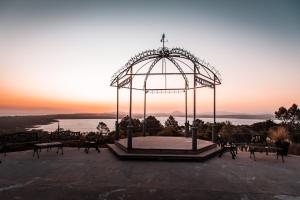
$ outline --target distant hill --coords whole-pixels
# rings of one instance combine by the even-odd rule
[[[268,114],[237,114],[231,113],[233,114],[217,114],[216,117],[219,118],[228,118],[245,119],[266,119],[266,120],[270,119],[274,119],[274,115]],[[185,113],[176,111],[177,112],[167,113],[150,113],[147,115],[152,115],[156,116],[163,117],[167,116],[172,115],[175,117],[185,117]],[[197,114],[197,117],[202,118],[210,118],[214,116],[211,114]],[[193,117],[193,115],[192,114],[188,114],[188,117]]]
[[[22,116],[6,116],[0,117],[0,134],[13,132],[24,131],[28,128],[32,128],[38,125],[44,125],[52,123],[57,121],[57,119],[112,119],[116,118],[116,113],[76,113],[74,114],[64,114],[44,115]],[[270,114],[222,114],[218,115],[217,114],[217,118],[227,118],[248,119],[274,119],[274,116]],[[152,115],[158,117],[167,117],[172,114],[174,117],[184,117],[186,114],[179,111],[175,111],[171,113],[149,113],[146,115]],[[210,118],[213,116],[210,114],[204,114],[200,115],[197,115],[197,118]],[[136,113],[132,115],[135,118],[143,118],[143,114]],[[128,114],[126,113],[120,113],[119,117],[122,118]],[[194,117],[190,114],[188,114],[188,117]]]

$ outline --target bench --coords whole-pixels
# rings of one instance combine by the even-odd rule
[[[236,144],[237,149],[239,149],[241,151],[246,151],[246,153],[249,149],[249,143],[248,143],[242,142],[244,143],[234,143],[235,146]]]
[[[35,155],[36,154],[39,159],[39,152],[41,152],[41,149],[46,148],[47,148],[47,151],[51,150],[53,148],[57,147],[57,152],[56,152],[58,155],[60,149],[61,151],[61,155],[63,155],[63,143],[59,142],[51,142],[47,143],[42,143],[34,144],[34,149],[33,147],[34,152],[33,153],[33,158]]]
[[[219,157],[223,157],[221,156],[226,152],[230,152],[233,160],[234,158],[235,160],[237,153],[237,146],[235,144],[231,143],[225,143],[221,144],[221,149],[219,155]]]
[[[267,153],[272,153],[272,152],[277,154],[277,160],[279,155],[282,157],[282,162],[284,162],[284,156],[283,149],[279,147],[271,146],[262,146],[254,145],[250,145],[249,148],[250,154],[250,158],[251,160],[253,156],[254,161],[256,161],[255,154],[255,152],[265,152],[267,156],[269,154]]]
[[[98,141],[85,141],[85,151],[84,149],[85,153],[89,154],[87,153],[89,153],[89,149],[91,148],[95,148],[95,149],[99,154],[100,152],[99,146],[100,146]]]

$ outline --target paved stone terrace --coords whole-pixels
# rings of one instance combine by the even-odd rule
[[[221,158],[214,158],[202,163],[192,162],[134,161],[120,161],[107,149],[102,149],[99,155],[93,148],[89,154],[85,154],[82,148],[79,152],[76,148],[64,148],[64,155],[56,155],[55,151],[47,152],[43,149],[40,159],[32,158],[32,151],[8,153],[7,157],[0,156],[2,163],[0,167],[0,199],[28,199],[32,200],[39,199],[79,199],[152,199],[234,199],[244,200],[253,199],[273,199],[300,200],[300,157],[294,156],[289,156],[284,164],[274,156],[257,153],[257,161],[249,160],[249,153],[239,153],[237,160],[232,160],[228,153]]]

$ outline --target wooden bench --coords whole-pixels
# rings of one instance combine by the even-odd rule
[[[255,154],[255,152],[265,152],[267,156],[268,154],[269,153],[276,153],[277,155],[277,160],[279,155],[282,157],[282,162],[284,162],[284,158],[283,149],[279,147],[269,146],[264,146],[251,145],[249,146],[250,156],[251,160],[253,156],[254,161],[256,161]]]
[[[63,154],[63,143],[59,142],[50,142],[48,143],[42,143],[34,144],[34,149],[33,147],[34,152],[33,153],[33,157],[34,157],[36,153],[38,158],[39,158],[39,152],[41,152],[41,149],[46,148],[47,148],[47,151],[51,150],[53,148],[57,147],[57,152],[56,152],[58,155],[60,149],[61,151],[62,156]]]

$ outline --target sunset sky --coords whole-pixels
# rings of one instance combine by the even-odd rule
[[[281,0],[237,1],[94,1],[50,1],[37,0],[19,1],[1,0],[0,6],[0,114],[35,114],[88,112],[93,113],[116,111],[116,89],[110,86],[110,77],[133,56],[143,50],[159,48],[161,35],[165,33],[168,41],[166,45],[171,48],[179,46],[191,51],[194,55],[211,63],[222,75],[222,85],[217,87],[217,111],[222,112],[249,113],[272,113],[282,105],[288,107],[294,103],[300,105],[300,1]],[[177,94],[150,94],[148,101],[149,112],[159,112],[184,111],[184,93]],[[213,94],[211,89],[200,89],[198,93],[197,110],[198,114],[212,111]],[[134,92],[133,112],[142,112],[143,92]],[[124,89],[121,92],[121,111],[128,112],[128,90]],[[189,113],[192,111],[192,94],[189,94]]]

